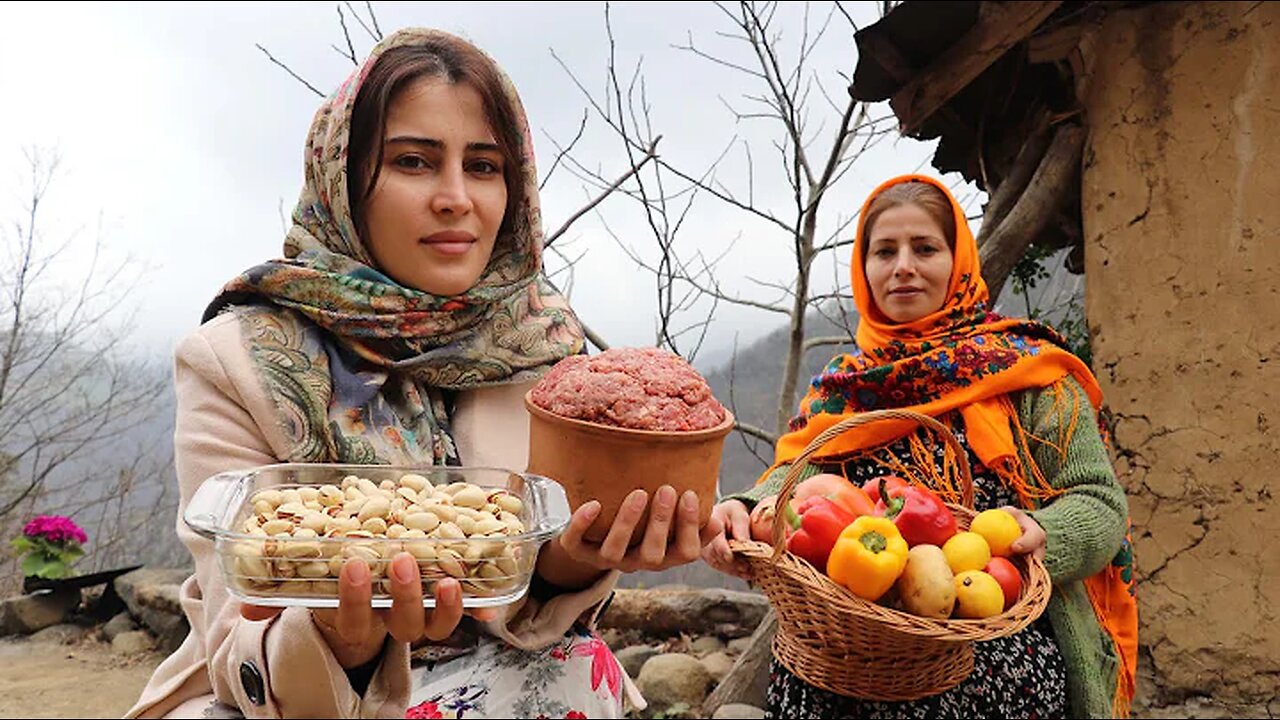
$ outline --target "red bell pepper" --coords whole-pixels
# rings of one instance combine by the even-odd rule
[[[828,556],[844,529],[856,519],[855,515],[847,511],[834,501],[824,496],[814,496],[805,500],[794,510],[789,503],[785,510],[787,520],[796,530],[787,541],[787,550],[803,558],[821,571],[825,572]]]
[[[932,544],[940,547],[958,531],[955,517],[939,496],[927,488],[915,485],[906,485],[896,488],[887,487],[881,477],[880,495],[882,499],[877,505],[877,513],[891,519],[909,545]]]
[[[901,477],[894,475],[873,478],[865,482],[862,486],[862,490],[868,495],[872,502],[878,504],[882,502],[880,487],[882,484],[887,485],[891,495],[895,489],[906,487],[910,484]]]

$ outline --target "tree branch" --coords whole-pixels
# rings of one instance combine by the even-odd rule
[[[286,71],[296,80],[302,84],[322,99],[326,97],[324,93],[317,89],[282,62],[277,59],[264,47],[260,44],[255,43],[255,46],[265,54],[269,60]]]
[[[570,226],[584,215],[592,210],[618,189],[622,184],[639,172],[644,165],[657,157],[656,147],[661,137],[655,139],[646,150],[645,155],[640,160],[602,192],[568,218],[559,228],[548,237],[544,244],[544,248],[550,246],[568,230]]]

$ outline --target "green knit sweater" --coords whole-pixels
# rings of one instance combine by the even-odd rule
[[[1064,463],[1059,462],[1056,451],[1044,444],[1031,441],[1033,458],[1051,486],[1066,491],[1030,514],[1046,531],[1047,541],[1044,561],[1054,586],[1046,612],[1066,663],[1068,699],[1071,717],[1111,717],[1119,659],[1113,643],[1097,621],[1082,580],[1102,570],[1118,553],[1125,535],[1128,512],[1126,495],[1115,477],[1110,458],[1098,432],[1093,408],[1082,401]],[[1058,438],[1059,417],[1053,408],[1053,394],[1031,389],[1014,395],[1022,426],[1035,437]],[[741,494],[724,498],[742,500],[749,508],[766,496],[777,494],[789,466],[779,467],[763,482]],[[821,471],[812,464],[802,472],[802,478]],[[1085,397],[1075,380],[1068,381]]]

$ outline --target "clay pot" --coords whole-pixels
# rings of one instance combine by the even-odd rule
[[[537,406],[526,393],[525,404],[530,414],[530,444],[528,472],[555,480],[563,486],[572,509],[594,499],[601,503],[601,513],[583,537],[594,542],[603,541],[622,502],[633,489],[642,488],[652,497],[663,484],[674,487],[679,499],[687,489],[698,495],[700,525],[706,523],[717,499],[718,477],[724,439],[733,428],[734,418],[726,408],[724,421],[711,429],[683,432],[634,430],[562,417]],[[632,545],[642,540],[648,521],[648,507],[631,538]]]

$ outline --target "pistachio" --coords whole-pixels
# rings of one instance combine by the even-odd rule
[[[474,485],[468,484],[453,494],[453,502],[456,506],[472,508],[477,510],[487,504],[488,500],[487,495],[484,490]]]
[[[523,501],[518,497],[504,492],[493,498],[492,502],[497,505],[505,511],[517,516],[521,514],[523,510]]]
[[[424,489],[431,488],[432,484],[427,478],[419,474],[410,473],[402,476],[399,481],[402,486],[413,489],[416,492],[421,493]]]

